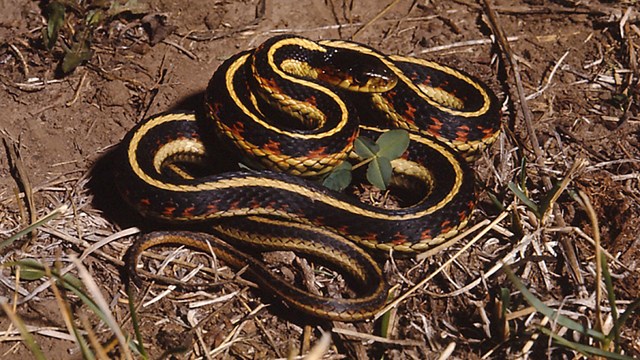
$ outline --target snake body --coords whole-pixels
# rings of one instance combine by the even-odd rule
[[[238,245],[240,249],[262,251],[283,248],[300,252],[343,269],[363,291],[352,299],[335,299],[310,294],[276,278],[252,256],[240,254],[209,236],[199,233],[191,238],[183,232],[166,232],[141,238],[131,247],[127,263],[133,279],[137,282],[136,264],[141,252],[148,247],[164,244],[181,244],[205,251],[210,246],[233,265],[254,267],[253,276],[293,307],[312,315],[336,320],[353,321],[369,318],[384,304],[387,287],[378,264],[355,244],[386,251],[413,253],[431,248],[457,233],[467,222],[476,202],[472,173],[464,158],[472,158],[495,139],[499,124],[498,104],[494,95],[486,86],[468,75],[444,66],[407,57],[389,57],[361,44],[335,40],[316,42],[296,36],[280,36],[270,39],[255,49],[237,54],[223,63],[212,77],[206,93],[205,108],[208,114],[206,126],[191,113],[179,112],[161,114],[146,119],[129,132],[122,144],[123,165],[117,175],[117,184],[125,199],[145,216],[173,223],[206,225],[207,232]],[[355,138],[361,134],[375,139],[386,127],[401,127],[410,131],[410,145],[402,157],[392,162],[399,177],[413,178],[424,183],[428,191],[411,205],[397,209],[382,209],[326,188],[309,179],[326,173],[349,157]],[[239,170],[204,176],[195,176],[174,163],[199,161],[208,157],[211,151],[203,140],[211,127],[215,129],[214,139],[265,169]],[[358,118],[366,118],[367,125],[359,124]]]

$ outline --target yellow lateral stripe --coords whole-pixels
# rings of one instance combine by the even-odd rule
[[[416,64],[429,67],[448,74],[464,81],[476,89],[481,95],[483,99],[483,106],[479,109],[473,112],[457,111],[445,107],[439,106],[439,103],[435,103],[426,96],[421,96],[432,105],[436,106],[440,110],[444,111],[456,116],[467,117],[479,117],[487,113],[490,107],[491,99],[486,91],[478,82],[473,80],[467,76],[452,68],[444,66],[435,62],[417,58],[408,57],[397,55],[391,55],[390,58],[394,61],[399,61],[415,63]],[[403,76],[403,81],[413,89],[418,94],[423,94],[411,80]]]
[[[205,145],[201,141],[193,139],[181,139],[179,140],[172,141],[161,146],[156,152],[154,156],[153,165],[156,172],[160,173],[162,165],[167,158],[178,153],[186,153],[202,155],[206,153]]]
[[[340,99],[338,95],[328,89],[309,81],[302,79],[298,79],[288,75],[279,70],[273,63],[273,47],[269,51],[269,56],[268,60],[274,71],[280,76],[290,81],[312,88],[327,95],[339,106],[341,113],[341,119],[335,127],[327,131],[314,134],[290,132],[271,125],[256,115],[245,106],[240,99],[233,85],[233,79],[238,69],[246,63],[247,59],[251,54],[245,54],[234,61],[229,67],[225,75],[225,82],[227,90],[234,102],[241,112],[263,127],[273,132],[294,138],[307,139],[319,139],[333,136],[345,126],[348,120],[349,112],[344,102]]]
[[[396,221],[410,220],[424,217],[437,211],[446,206],[458,193],[463,180],[463,172],[461,166],[450,151],[422,136],[410,134],[411,140],[424,144],[431,147],[445,157],[453,167],[456,176],[452,190],[438,203],[423,211],[401,215],[392,215],[381,212],[359,207],[355,204],[351,204],[325,195],[316,193],[313,189],[283,181],[252,176],[245,177],[241,179],[225,179],[214,182],[207,182],[195,185],[178,185],[165,183],[150,176],[141,169],[137,161],[136,152],[137,146],[141,138],[153,128],[161,124],[173,121],[195,121],[195,116],[191,114],[170,114],[157,117],[146,123],[133,135],[128,151],[130,167],[141,180],[154,187],[164,190],[176,192],[193,192],[210,191],[233,188],[243,186],[273,188],[296,193],[313,201],[321,202],[331,207],[362,216],[381,220]],[[243,214],[256,213],[255,209],[247,208],[247,210],[242,209]]]
[[[412,90],[415,94],[419,96],[425,101],[436,108],[451,115],[469,118],[482,116],[489,110],[490,104],[490,100],[489,96],[483,88],[476,82],[451,68],[440,65],[436,63],[420,59],[406,57],[398,55],[393,55],[386,57],[356,43],[342,41],[340,40],[325,40],[320,42],[329,46],[353,50],[372,55],[377,57],[390,69],[394,72],[396,76]],[[472,112],[459,111],[445,107],[427,96],[399,69],[395,65],[392,61],[405,61],[428,66],[463,80],[477,89],[482,96],[484,101],[483,105],[479,110]]]

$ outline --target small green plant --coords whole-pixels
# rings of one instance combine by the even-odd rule
[[[109,1],[104,0],[98,1],[85,1],[55,0],[48,3],[44,10],[48,25],[43,30],[42,38],[45,48],[52,51],[59,42],[63,54],[60,64],[60,70],[63,75],[71,72],[81,64],[91,59],[93,55],[92,44],[96,29],[106,26],[115,18],[125,13],[137,15],[146,13],[146,6],[139,4],[137,0],[129,0],[123,3],[117,0]]]
[[[603,262],[604,278],[612,311],[613,327],[611,331],[605,334],[601,331],[590,328],[563,315],[548,306],[527,289],[517,276],[513,272],[509,266],[505,265],[503,268],[509,279],[521,293],[525,300],[539,312],[551,320],[556,324],[574,331],[594,340],[600,345],[599,347],[591,346],[569,340],[555,333],[551,329],[540,326],[539,330],[543,333],[551,338],[557,343],[565,347],[579,352],[588,357],[599,356],[608,359],[630,360],[633,358],[620,353],[620,331],[632,313],[638,312],[640,305],[640,299],[636,299],[630,304],[622,315],[618,316],[612,280],[607,268],[605,259]]]
[[[146,357],[145,349],[141,345],[131,341],[131,337],[122,330],[111,313],[107,302],[103,299],[94,281],[79,260],[72,258],[75,266],[79,270],[80,278],[59,269],[53,269],[47,264],[31,258],[5,262],[0,265],[0,269],[6,268],[12,271],[17,281],[24,282],[38,281],[43,282],[49,282],[58,304],[60,312],[65,322],[68,332],[75,339],[84,359],[107,358],[105,347],[96,341],[96,335],[85,317],[76,315],[72,310],[72,301],[68,295],[72,293],[93,313],[99,317],[102,323],[107,325],[118,339],[126,358],[132,359],[131,350]],[[0,308],[20,332],[25,346],[29,349],[35,359],[43,359],[47,358],[28,327],[18,314],[15,305],[11,305],[7,299],[0,299]],[[15,241],[62,214],[68,209],[67,205],[63,205],[41,219],[21,230],[9,238],[0,242],[0,250],[11,246]],[[135,315],[132,312],[133,325],[137,335],[139,332]],[[105,356],[95,356],[101,353]]]
[[[586,166],[586,162],[582,159],[578,159],[560,181],[555,182],[552,188],[546,193],[538,203],[529,198],[526,186],[526,181],[525,162],[522,163],[520,185],[513,182],[508,183],[508,187],[521,202],[540,220],[544,221],[550,213],[555,203],[567,187],[574,176]]]
[[[409,136],[406,130],[398,129],[393,129],[382,134],[375,142],[367,137],[361,136],[355,140],[354,151],[361,161],[354,165],[346,161],[335,168],[323,181],[323,185],[331,189],[338,191],[342,191],[351,183],[352,177],[352,171],[364,165],[368,164],[366,175],[368,181],[379,189],[384,190],[388,187],[393,173],[391,161],[400,157],[405,151],[409,144]]]
[[[592,328],[573,320],[548,306],[525,287],[521,280],[517,277],[508,265],[504,264],[503,269],[509,279],[520,292],[525,300],[537,311],[551,320],[556,327],[560,326],[578,333],[592,340],[597,346],[586,345],[576,341],[571,341],[555,332],[551,329],[541,325],[538,329],[558,344],[580,353],[589,358],[596,357],[611,359],[629,360],[633,358],[622,354],[620,332],[631,315],[640,311],[640,297],[631,301],[624,313],[619,315],[613,280],[609,270],[605,255],[600,246],[600,239],[599,226],[596,213],[590,203],[588,196],[578,189],[568,193],[585,209],[591,222],[595,247],[595,260],[596,276],[595,303],[596,325]],[[543,196],[543,200],[537,203],[530,199],[525,192],[525,178],[521,179],[521,188],[514,183],[510,183],[509,187],[520,200],[543,222],[562,192],[567,188],[571,178],[585,166],[585,160],[578,159],[560,182],[554,185],[550,191]],[[603,298],[601,294],[601,279],[603,279],[607,294],[612,324],[611,331],[605,331],[602,325],[602,312],[600,304]],[[503,318],[510,303],[503,290],[501,302]]]
[[[63,274],[34,259],[26,259],[4,263],[3,267],[11,268],[21,281],[50,281],[61,313],[65,321],[69,334],[73,336],[82,354],[84,359],[95,359],[97,353],[107,354],[104,345],[94,341],[96,336],[86,319],[82,317],[78,318],[72,311],[71,301],[66,292],[70,292],[78,298],[91,312],[99,317],[102,323],[109,327],[122,346],[120,350],[126,353],[125,358],[132,358],[129,350],[145,355],[144,348],[131,340],[131,336],[125,333],[123,329],[119,326],[110,310],[106,301],[102,299],[93,280],[80,261],[76,260],[76,265],[80,270],[82,280],[69,273]],[[42,350],[27,330],[21,318],[5,303],[0,301],[5,311],[11,313],[12,322],[20,329],[24,328],[22,334],[25,339],[25,344],[36,358],[46,358],[41,356]],[[137,333],[137,323],[133,323]]]

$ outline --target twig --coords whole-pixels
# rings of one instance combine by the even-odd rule
[[[569,53],[569,51],[566,51],[556,63],[552,69],[552,70],[544,86],[538,90],[536,92],[525,97],[526,100],[531,100],[536,98],[549,88],[549,86],[550,86],[554,76],[560,66]]]
[[[332,332],[364,340],[372,341],[381,343],[398,345],[403,346],[420,346],[424,344],[420,341],[412,340],[396,340],[378,336],[366,333],[363,333],[343,328],[337,328],[333,327]]]
[[[26,83],[14,83],[13,85],[19,89],[26,92],[32,92],[39,91],[45,89],[48,85],[53,84],[59,84],[65,81],[60,79],[53,79],[49,80],[45,79],[37,79],[39,78],[34,79],[28,79]]]
[[[351,37],[351,39],[354,39],[367,28],[372,24],[378,20],[383,16],[393,7],[398,3],[401,1],[399,0],[393,0],[393,1],[386,6],[386,7],[370,20],[363,25],[358,29],[356,31]]]
[[[510,214],[507,211],[503,212],[486,227],[481,231],[470,241],[459,250],[448,260],[437,269],[419,282],[414,286],[387,305],[375,315],[375,320],[388,311],[395,307],[406,299],[411,295],[426,285],[426,283],[442,271],[458,258],[462,253],[466,251],[491,229],[506,217]]]
[[[163,43],[174,47],[185,54],[188,57],[193,60],[198,60],[198,57],[193,53],[182,46],[181,45],[169,40],[164,39],[166,40],[162,40]]]
[[[9,44],[9,46],[18,58],[23,68],[23,71],[25,78],[28,77],[29,73],[28,65],[24,57],[17,47],[13,44]]]
[[[482,45],[488,45],[496,42],[493,36],[489,38],[471,40],[458,42],[444,45],[436,46],[428,48],[421,50],[416,53],[415,52],[408,55],[422,54],[442,51],[447,50],[454,48]],[[507,41],[512,42],[520,40],[520,36],[511,36],[507,38]]]
[[[77,100],[78,99],[82,89],[88,73],[89,72],[85,71],[84,72],[78,84],[78,86],[76,90],[72,99],[65,104],[68,107],[74,104]]]
[[[490,0],[483,0],[484,6],[494,32],[507,61],[513,70],[518,96],[529,138],[536,160],[536,164],[542,168],[545,160],[533,125],[533,116],[528,104],[525,96],[519,69],[519,64],[515,59],[512,51],[504,33],[498,21],[497,16],[491,7]],[[564,250],[564,254],[574,278],[579,285],[583,287],[584,282],[575,251],[568,241],[566,237],[561,237],[560,241]],[[562,227],[566,225],[558,207],[553,207],[556,222]],[[543,173],[541,176],[545,189],[552,189],[553,185],[549,176]]]
[[[526,127],[535,156],[539,163],[545,160],[544,159],[533,125],[533,116],[531,111],[527,104],[524,89],[521,78],[519,64],[516,60],[502,28],[499,23],[497,16],[491,7],[490,0],[483,0],[486,12],[488,16],[494,33],[499,44],[502,49],[506,59],[513,71],[517,91],[525,122]],[[551,182],[545,184],[546,188],[551,188]]]
[[[20,188],[24,191],[26,203],[28,208],[30,223],[34,223],[37,217],[33,196],[33,190],[30,182],[29,177],[23,162],[18,154],[17,148],[15,143],[10,143],[7,138],[3,137],[3,141],[5,146],[12,169],[14,173],[15,180]]]

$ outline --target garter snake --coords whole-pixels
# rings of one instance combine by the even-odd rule
[[[167,222],[205,227],[207,234],[169,231],[149,234],[139,238],[129,250],[127,264],[130,276],[137,283],[136,263],[142,251],[155,245],[181,244],[205,251],[213,249],[219,257],[238,267],[249,265],[253,277],[294,308],[321,318],[354,321],[370,318],[385,303],[387,287],[378,264],[359,246],[403,253],[420,252],[436,246],[465,226],[476,202],[472,173],[466,161],[494,140],[499,129],[499,106],[493,92],[471,76],[445,66],[413,58],[383,55],[364,45],[338,40],[314,41],[294,36],[276,36],[254,49],[234,55],[216,70],[205,93],[206,119],[199,119],[191,112],[173,112],[155,115],[141,122],[127,134],[121,146],[122,164],[117,172],[116,183],[125,200],[146,217]],[[332,191],[312,181],[347,159],[357,136],[378,137],[386,127],[401,127],[410,131],[410,144],[403,156],[392,163],[398,178],[411,178],[424,184],[427,189],[412,205],[396,209],[384,209],[367,204],[344,194]],[[252,255],[246,255],[244,251],[265,251],[278,248],[297,251],[341,268],[363,291],[354,298],[338,299],[310,294],[278,278]],[[205,140],[212,140],[260,168],[194,176],[178,164],[203,162],[213,154]],[[234,243],[240,251],[219,239]]]

